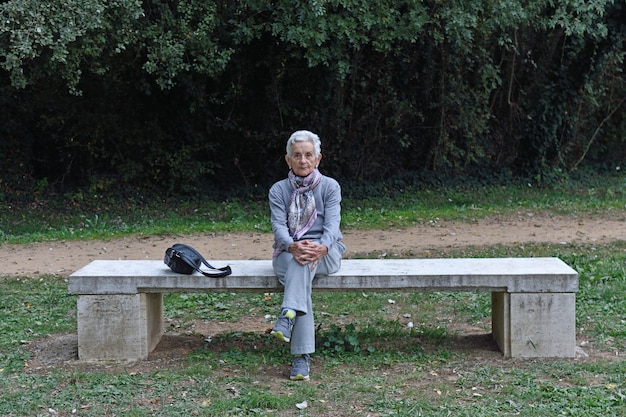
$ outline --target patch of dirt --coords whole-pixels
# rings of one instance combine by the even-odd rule
[[[348,247],[347,258],[373,253],[410,254],[414,257],[438,257],[449,251],[470,247],[498,245],[522,245],[530,243],[567,244],[603,244],[626,239],[626,211],[587,217],[557,216],[539,212],[523,211],[514,216],[493,217],[471,221],[432,221],[405,229],[365,230],[347,229],[344,233],[344,239]],[[4,258],[2,276],[40,276],[46,274],[66,276],[92,261],[98,259],[162,259],[166,248],[177,242],[189,244],[199,250],[210,261],[237,259],[269,259],[271,255],[272,234],[250,233],[156,236],[144,236],[105,240],[44,242],[22,245],[0,245]],[[248,331],[265,332],[270,325],[261,318],[250,317],[237,323],[195,323],[195,335],[178,334],[170,330],[147,360],[127,365],[103,364],[95,365],[81,364],[77,359],[77,338],[75,334],[56,335],[33,342],[30,346],[33,358],[28,367],[32,371],[61,366],[91,366],[115,368],[122,366],[129,372],[150,372],[160,367],[181,365],[189,352],[204,345],[206,336],[244,329]],[[459,334],[450,350],[471,353],[476,360],[501,360],[501,355],[484,329],[462,326],[453,330]],[[578,360],[592,360],[596,354],[607,358],[612,354],[591,352],[589,347],[580,350]]]

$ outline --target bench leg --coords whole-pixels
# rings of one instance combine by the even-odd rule
[[[494,293],[491,294],[492,304],[492,335],[498,346],[505,358],[511,358],[510,345],[510,320],[509,293]]]
[[[506,358],[526,357],[561,357],[566,358],[575,356],[576,339],[575,316],[575,293],[492,293],[492,330],[494,338]]]
[[[80,360],[88,361],[121,360],[135,361],[147,358],[148,354],[156,347],[164,331],[163,320],[163,298],[161,293],[151,294],[105,295],[79,295],[77,302],[78,353]]]

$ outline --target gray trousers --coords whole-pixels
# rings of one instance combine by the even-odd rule
[[[273,268],[279,280],[284,287],[284,296],[281,308],[289,308],[295,310],[297,314],[291,336],[290,348],[292,355],[303,354],[312,354],[315,350],[315,328],[312,301],[312,284],[316,275],[327,275],[339,271],[343,252],[341,243],[329,248],[328,254],[321,259],[315,269],[311,270],[310,265],[303,266],[297,263],[289,252],[283,252],[277,257],[273,258]]]

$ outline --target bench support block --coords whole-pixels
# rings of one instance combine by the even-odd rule
[[[122,295],[78,295],[78,351],[80,360],[89,361],[123,360],[132,361],[145,359],[156,346],[164,332],[163,319],[163,297],[161,293],[142,293]],[[492,334],[505,358],[546,357],[575,357],[576,336],[575,323],[575,293],[513,293],[493,292],[492,297]]]
[[[492,330],[493,336],[505,358],[552,357],[559,357],[566,358],[575,357],[576,338],[575,319],[575,293],[492,293]]]
[[[78,348],[79,360],[90,361],[118,361],[122,360],[131,361],[145,359],[158,343],[164,331],[163,320],[163,297],[161,293],[110,295],[78,295],[77,306]]]

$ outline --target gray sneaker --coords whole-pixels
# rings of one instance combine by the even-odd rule
[[[306,354],[300,355],[294,355],[292,358],[292,367],[290,375],[290,379],[294,381],[305,380],[309,380],[310,378],[309,374],[310,368],[310,355]]]
[[[270,333],[280,340],[284,342],[289,343],[291,338],[291,332],[294,325],[295,320],[295,314],[293,314],[294,317],[291,318],[284,314],[281,314],[278,318],[274,327]]]

